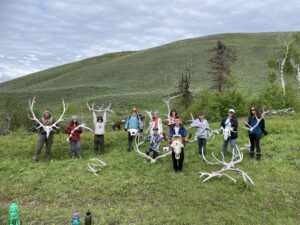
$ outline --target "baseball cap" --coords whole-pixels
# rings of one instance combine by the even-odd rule
[[[229,109],[228,112],[235,113],[235,110],[233,109]]]

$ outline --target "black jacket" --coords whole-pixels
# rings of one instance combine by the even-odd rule
[[[231,139],[236,139],[238,136],[237,127],[238,129],[238,121],[236,117],[232,117],[230,121],[231,123],[231,125],[233,129],[233,131],[231,131]],[[227,119],[227,117],[226,117],[222,119],[221,122],[221,127],[225,128],[225,123]],[[236,132],[233,132],[234,131]]]

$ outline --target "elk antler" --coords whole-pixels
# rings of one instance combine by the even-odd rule
[[[222,152],[221,151],[222,159],[223,160],[219,160],[212,152],[212,155],[216,162],[213,163],[207,160],[204,154],[203,147],[202,150],[202,156],[205,162],[206,162],[211,165],[221,165],[224,167],[220,170],[215,172],[207,173],[209,172],[198,172],[201,173],[200,178],[207,176],[203,181],[204,182],[214,177],[219,177],[224,176],[236,183],[236,180],[232,177],[225,172],[231,171],[235,172],[239,174],[243,177],[244,181],[247,182],[249,181],[252,185],[255,185],[251,178],[243,171],[238,168],[234,167],[243,160],[243,153],[240,152],[237,145],[236,144],[237,154],[233,155],[230,162],[225,162],[224,156]]]
[[[135,138],[135,143],[134,148],[135,146],[135,151],[141,156],[149,160],[150,160],[151,163],[155,163],[159,158],[163,158],[171,154],[172,152],[173,151],[168,151],[168,152],[163,154],[159,156],[154,159],[150,156],[140,151],[139,146],[140,146],[145,142],[143,141],[139,143],[138,142],[138,137]]]
[[[150,123],[153,119],[152,118],[152,111],[148,111],[144,110],[149,117],[150,119]],[[146,134],[150,129],[150,125],[145,132]]]
[[[94,107],[95,103],[92,103],[92,106],[90,106],[87,100],[87,106],[90,111],[94,111]]]
[[[59,129],[59,127],[57,127],[57,124],[62,121],[63,121],[63,116],[67,109],[68,105],[65,104],[64,99],[63,102],[63,112],[58,120],[51,125],[50,126],[42,124],[40,121],[40,120],[37,119],[33,109],[33,107],[36,101],[35,100],[35,95],[34,98],[31,100],[29,100],[29,106],[31,113],[33,117],[30,117],[28,114],[29,119],[36,121],[39,125],[37,128],[38,129],[42,127],[46,133],[47,138],[48,138],[50,134],[53,129],[54,128]]]
[[[110,109],[111,105],[111,103],[109,103],[109,106],[105,109],[101,109],[105,106],[103,105],[98,109],[94,109],[95,112],[105,112],[109,111],[109,112],[113,113],[115,112]]]
[[[68,104],[65,104],[64,98],[63,100],[62,98],[63,110],[63,111],[61,115],[58,120],[53,123],[50,127],[53,128],[54,127],[58,129],[59,127],[56,126],[59,122],[64,121],[63,117],[68,107]]]
[[[83,123],[79,125],[74,128],[71,132],[67,139],[68,143],[73,133],[80,128],[84,128],[93,132],[94,134],[94,130],[93,130],[85,125],[84,123]]]
[[[38,129],[42,127],[44,128],[45,126],[41,123],[39,119],[38,120],[34,112],[33,108],[36,101],[35,99],[36,97],[35,95],[32,100],[30,98],[29,102],[29,106],[31,113],[33,117],[30,117],[28,113],[28,115],[29,119],[34,121],[38,124],[40,125],[35,129]]]
[[[264,117],[266,113],[269,113],[269,111],[265,112],[264,110],[260,118],[256,117],[258,116],[256,114],[255,117],[257,121],[255,125],[253,126],[249,125],[246,121],[244,121],[246,125],[246,127],[243,127],[246,129],[250,131],[251,132],[257,127],[260,122]]]
[[[106,166],[107,166],[107,162],[106,164],[105,162],[100,160],[101,159],[94,158],[90,159],[90,160],[88,164],[88,171],[92,172],[92,174],[93,172],[95,176],[100,176],[96,173],[99,171]]]
[[[184,94],[180,94],[175,96],[168,98],[170,99],[167,99],[161,100],[166,103],[168,111],[168,115],[167,115],[169,119],[170,111],[170,101],[174,99],[183,95]]]

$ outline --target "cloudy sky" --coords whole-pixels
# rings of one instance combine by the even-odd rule
[[[11,79],[51,67],[106,53],[127,50],[140,50],[164,44],[177,40],[219,33],[236,32],[294,31],[300,31],[300,0],[252,0],[248,1],[242,0],[171,0],[167,1],[157,0],[0,0],[0,82]]]

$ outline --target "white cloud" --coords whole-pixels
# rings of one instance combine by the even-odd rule
[[[259,0],[248,1],[240,0],[176,0],[170,1],[148,0],[117,0],[113,1],[105,0],[101,1],[91,0],[84,1],[78,0],[68,0],[64,1],[56,0],[12,0],[8,1],[0,1],[1,12],[0,17],[0,61],[10,67],[3,72],[0,67],[0,73],[9,76],[14,77],[66,63],[110,52],[144,49],[181,39],[226,32],[251,32],[274,31],[300,31],[300,26],[298,21],[300,6],[297,0],[267,0],[263,1]]]

